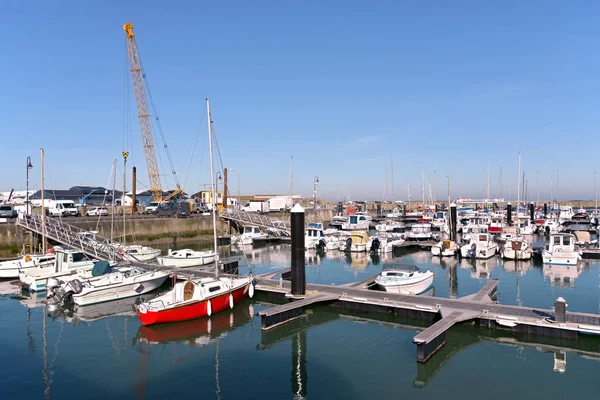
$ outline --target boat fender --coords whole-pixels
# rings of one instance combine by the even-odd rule
[[[233,309],[234,305],[234,300],[232,294],[230,294],[229,297],[229,303],[230,309]]]
[[[30,262],[31,260],[31,259],[30,255],[26,255],[25,258],[25,262]]]
[[[210,316],[211,316],[212,312],[212,308],[211,301],[209,300],[207,300],[207,315]]]
[[[119,246],[118,251],[118,255],[119,259],[123,259],[124,257],[124,250],[123,246]]]
[[[254,285],[251,283],[249,287],[249,297],[252,298],[253,298],[254,292]]]

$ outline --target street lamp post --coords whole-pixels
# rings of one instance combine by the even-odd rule
[[[314,179],[314,195],[313,206],[313,210],[316,210],[317,196],[317,190],[319,181],[318,176],[315,176]]]
[[[236,173],[237,181],[237,211],[241,210],[240,209],[240,179],[238,171],[232,168],[228,170]]]
[[[26,162],[26,215],[29,216],[31,212],[30,208],[29,193],[29,170],[34,167],[33,166],[31,162],[31,158],[32,157],[28,156]]]

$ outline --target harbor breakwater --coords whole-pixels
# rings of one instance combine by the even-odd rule
[[[210,241],[213,233],[213,221],[211,215],[187,218],[160,218],[148,217],[142,218],[128,217],[124,225],[122,217],[116,218],[112,224],[113,238],[118,241],[123,241],[123,234],[127,243],[134,243],[147,245],[197,241],[199,240]],[[20,251],[31,252],[39,247],[39,241],[20,226],[16,225],[15,220],[7,223],[0,224],[0,258],[15,257]],[[97,231],[100,236],[111,237],[111,218],[103,217],[99,219],[93,218],[67,218],[65,222],[88,231]],[[314,212],[308,210],[306,222],[321,222],[326,223],[332,220],[333,214],[331,210],[321,210]],[[231,229],[228,223],[218,217],[217,222],[217,235],[225,235],[236,232]],[[268,215],[274,219],[289,220],[289,213],[273,213]]]

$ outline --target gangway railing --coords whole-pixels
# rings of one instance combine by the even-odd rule
[[[219,216],[225,220],[229,220],[243,226],[252,225],[270,229],[277,232],[282,236],[290,236],[291,227],[289,222],[276,219],[259,213],[251,212],[227,210]]]
[[[78,250],[94,258],[109,261],[116,261],[123,258],[123,250],[120,243],[69,224],[57,219],[50,217],[45,217],[45,231],[42,230],[42,220],[41,216],[35,215],[23,216],[18,220],[18,224],[29,231],[34,232],[40,235],[44,234],[47,238],[56,242],[64,246]]]

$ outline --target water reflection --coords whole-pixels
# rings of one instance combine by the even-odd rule
[[[543,276],[549,280],[551,285],[573,287],[575,282],[575,279],[578,278],[581,273],[582,269],[579,265],[556,265],[544,264],[543,267]]]
[[[232,309],[217,313],[208,318],[203,318],[175,323],[153,325],[149,326],[142,325],[138,328],[137,337],[138,341],[147,343],[153,345],[182,342],[193,347],[201,347],[205,346],[217,338],[226,336],[228,331],[245,324],[251,320],[253,313],[253,307],[249,299],[245,300]]]
[[[471,272],[471,278],[478,279],[490,279],[493,270],[500,265],[501,261],[499,258],[494,257],[489,259],[484,260],[476,259],[462,259],[460,262],[460,267],[464,269],[469,269]]]

